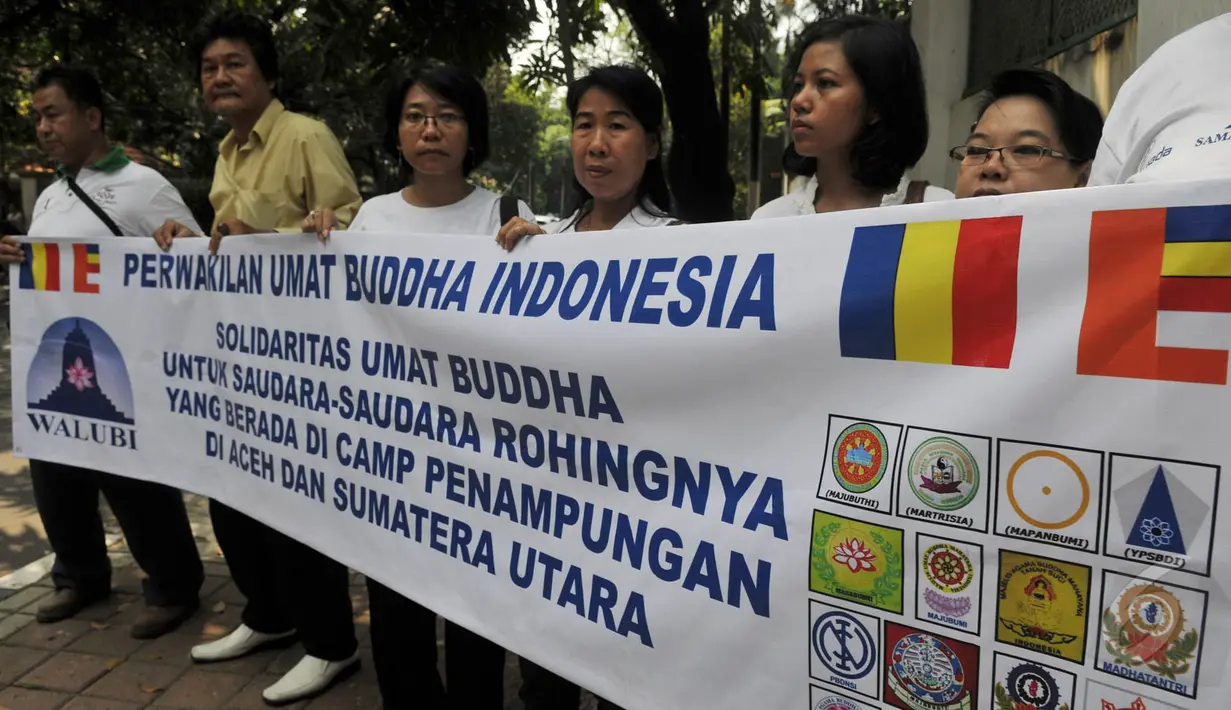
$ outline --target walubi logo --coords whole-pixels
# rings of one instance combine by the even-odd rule
[[[28,417],[36,432],[102,445],[136,450],[133,395],[129,376],[120,351],[107,333],[95,323],[83,318],[66,318],[53,323],[45,332],[30,367],[27,379]]]

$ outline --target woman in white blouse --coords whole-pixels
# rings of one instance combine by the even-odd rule
[[[513,210],[533,220],[529,207],[468,183],[467,176],[489,156],[489,105],[480,81],[461,69],[445,65],[421,65],[391,90],[386,103],[386,148],[405,163],[411,183],[403,189],[366,201],[344,233],[366,232],[477,235],[494,235],[504,221],[500,212]],[[439,675],[435,613],[368,576],[373,658],[383,706],[387,709],[456,707],[495,710],[504,707],[503,688],[504,648],[450,621],[445,624],[445,680]],[[308,217],[303,228],[325,240],[337,224],[330,210],[320,209]]]
[[[566,102],[573,124],[571,147],[573,157],[575,202],[571,216],[543,228],[520,217],[509,220],[500,231],[497,241],[510,251],[520,239],[536,234],[624,229],[667,225],[674,221],[668,212],[671,199],[664,172],[662,155],[663,101],[661,90],[643,70],[630,66],[609,66],[596,69],[569,86]]]
[[[924,84],[918,50],[906,29],[894,23],[864,16],[848,16],[820,21],[805,32],[794,55],[796,74],[789,93],[792,143],[784,154],[784,167],[789,174],[811,177],[805,185],[757,209],[752,219],[783,217],[954,198],[950,191],[907,179],[904,172],[922,157],[929,138]]]

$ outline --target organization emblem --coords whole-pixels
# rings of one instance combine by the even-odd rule
[[[879,428],[868,423],[860,422],[846,427],[839,435],[834,443],[831,459],[832,469],[837,481],[842,488],[853,493],[862,493],[870,490],[880,484],[888,468],[887,440]]]
[[[980,473],[975,459],[968,449],[960,443],[948,437],[933,437],[924,441],[911,456],[908,467],[911,488],[920,501],[932,508],[943,511],[951,511],[963,508],[973,500],[979,489]]]
[[[996,534],[1094,553],[1097,552],[1105,454],[1100,451],[1051,446],[1003,439],[998,442],[999,484],[996,488],[997,506]]]
[[[46,330],[31,364],[27,379],[28,419],[37,433],[68,438],[92,444],[136,450],[136,437],[132,388],[122,355],[111,337],[94,322],[83,318],[65,318],[54,323]]]
[[[1145,459],[1115,454],[1112,458],[1112,494],[1110,498],[1106,554],[1148,564],[1155,564],[1207,576],[1212,542],[1212,519],[1217,499],[1218,468],[1201,464]],[[1112,521],[1119,521],[1119,529],[1112,527]]]
[[[862,705],[843,697],[835,695],[825,695],[813,703],[812,710],[863,710]]]
[[[814,514],[810,563],[810,589],[814,592],[901,614],[903,606],[903,535],[901,530],[872,524],[815,510]]]
[[[997,710],[1068,710],[1068,705],[1061,702],[1061,691],[1058,683],[1051,673],[1043,667],[1032,663],[1022,663],[1009,671],[1007,679],[995,685],[994,694]]]
[[[971,595],[960,595],[969,588],[975,575],[973,564],[967,554],[957,546],[947,543],[937,543],[924,550],[921,560],[922,572],[931,587],[924,590],[923,597],[927,605],[935,612],[951,622],[965,617],[972,610],[973,602]],[[969,625],[962,622],[960,627],[965,628]]]
[[[1078,465],[1069,457],[1059,452],[1048,450],[1034,450],[1020,457],[1012,466],[1006,480],[1006,486],[1009,503],[1018,516],[1031,525],[1046,530],[1057,530],[1069,527],[1082,518],[1089,508],[1091,493],[1089,481]],[[1040,460],[1057,461],[1063,465],[1063,469],[1072,478],[1055,481],[1038,481],[1039,475],[1031,476],[1029,484],[1019,480],[1018,475],[1028,463]],[[1037,506],[1031,506],[1028,498],[1019,492],[1018,487],[1037,489]],[[1071,492],[1077,495],[1064,495]],[[1028,513],[1024,505],[1030,508]],[[1053,493],[1060,493],[1053,498]]]
[[[963,542],[920,534],[915,542],[918,553],[916,572],[916,618],[967,632],[979,634],[982,576],[982,547],[976,543]]]
[[[1078,663],[1084,662],[1090,567],[1017,553],[1001,551],[997,640]]]
[[[833,674],[852,681],[867,676],[875,665],[876,646],[873,636],[860,621],[850,614],[836,610],[821,615],[813,625],[812,634],[813,649],[824,666]]]
[[[928,548],[923,554],[923,571],[929,582],[940,591],[950,594],[960,593],[969,587],[973,578],[973,565],[966,553],[956,546],[946,543],[938,543]]]
[[[1149,697],[1092,681],[1087,684],[1086,710],[1179,710],[1173,705],[1162,702]]]
[[[1201,525],[1210,507],[1181,486],[1174,495],[1170,481],[1175,477],[1160,464],[1154,470],[1147,493],[1142,500],[1127,536],[1126,544],[1130,549],[1130,556],[1140,557],[1148,561],[1165,563],[1169,560],[1181,560],[1188,555],[1185,528],[1191,525],[1192,529]],[[1177,511],[1177,500],[1181,503],[1185,515]],[[1135,555],[1133,548],[1142,551]]]
[[[810,625],[809,629],[810,675],[816,679],[862,696],[877,698],[880,693],[880,622],[878,618],[839,608],[810,599]],[[817,706],[821,698],[836,697],[832,691],[824,691],[814,686],[811,697],[812,705]]]
[[[1196,624],[1188,618],[1189,610],[1181,599],[1182,588],[1173,588],[1151,581],[1142,581],[1128,585],[1104,610],[1101,622],[1102,629],[1101,670],[1160,687],[1190,697],[1194,695],[1191,681],[1195,678],[1201,636]],[[1204,598],[1191,611],[1199,616],[1203,615]],[[1203,593],[1185,590],[1189,596]]]
[[[927,633],[891,624],[887,626],[886,645],[886,701],[896,707],[912,710],[973,710],[976,701],[978,649],[968,644],[962,644]]]

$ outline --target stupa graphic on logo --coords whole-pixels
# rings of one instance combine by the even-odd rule
[[[28,408],[125,425],[133,425],[133,398],[130,380],[121,354],[112,339],[96,324],[84,318],[67,318],[56,322],[45,331],[29,371],[27,382]]]

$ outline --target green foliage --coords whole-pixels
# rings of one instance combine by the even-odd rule
[[[813,0],[812,4],[816,7],[822,17],[835,17],[848,14],[858,14],[878,16],[888,19],[897,19],[909,15],[911,1],[907,0]]]
[[[571,164],[568,153],[569,121],[560,101],[547,89],[532,90],[524,78],[513,76],[506,65],[497,65],[488,72],[484,83],[490,100],[491,122],[491,158],[476,171],[476,178],[489,189],[511,192],[527,202],[537,213],[559,212],[559,189],[571,174]]]
[[[112,138],[166,161],[160,166],[168,175],[209,179],[225,125],[203,108],[199,96],[197,64],[187,49],[195,29],[207,18],[236,7],[271,19],[280,52],[281,79],[278,90],[288,107],[321,117],[341,139],[366,192],[387,191],[395,182],[395,160],[381,151],[384,96],[387,87],[414,61],[429,58],[454,63],[482,76],[492,64],[508,61],[508,48],[526,39],[535,16],[532,0],[265,0],[179,0],[157,4],[133,0],[0,0],[0,170],[33,155],[33,125],[28,115],[28,85],[38,67],[57,60],[95,66],[110,100],[108,125]]]

